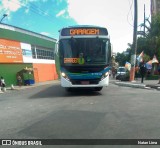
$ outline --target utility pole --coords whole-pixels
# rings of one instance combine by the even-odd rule
[[[137,5],[137,0],[134,0],[134,24],[133,39],[133,43],[131,53],[131,64],[130,77],[130,81],[134,81],[135,75],[135,69],[136,57],[137,43],[137,22],[138,18]]]

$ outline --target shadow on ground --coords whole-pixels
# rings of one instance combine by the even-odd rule
[[[97,96],[101,95],[101,92],[94,91],[93,89],[85,88],[76,88],[78,89],[74,88],[71,92],[68,92],[63,88],[59,85],[55,85],[53,86],[49,86],[44,88],[46,89],[42,88],[39,91],[39,92],[31,96],[30,99],[46,98],[61,97],[68,97],[83,96]]]

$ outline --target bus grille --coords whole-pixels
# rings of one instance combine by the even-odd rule
[[[82,81],[83,82],[88,82],[88,84],[98,84],[100,80],[101,79],[89,79],[85,80],[87,79],[83,80],[75,80],[71,79],[70,82],[71,80],[72,85],[83,85]]]

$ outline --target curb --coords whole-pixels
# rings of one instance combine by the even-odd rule
[[[15,86],[14,88],[8,87],[5,89],[11,91],[18,90],[22,90],[26,89],[33,88],[46,85],[52,85],[56,84],[60,82],[59,80],[52,80],[54,81],[49,81],[35,84],[34,85],[24,86],[18,87],[20,86]]]
[[[119,82],[115,82],[116,85],[124,86],[137,88],[141,88],[145,89],[146,87],[146,85],[144,84],[137,84],[131,83]]]
[[[150,85],[144,84],[137,84],[133,83],[119,82],[115,82],[116,85],[127,87],[138,88],[151,90],[156,89],[156,90],[160,90],[160,87],[154,87]]]

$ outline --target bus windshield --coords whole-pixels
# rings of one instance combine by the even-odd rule
[[[108,60],[108,52],[109,40],[104,38],[72,38],[74,37],[67,39],[61,39],[59,43],[59,47],[61,64],[73,65],[77,65],[84,64],[82,65],[89,64],[105,64]],[[82,60],[81,61],[81,62],[78,61]]]

